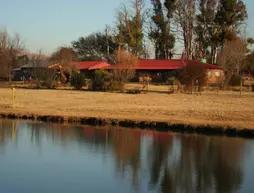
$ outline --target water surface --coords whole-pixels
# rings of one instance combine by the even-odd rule
[[[0,193],[98,193],[102,192],[113,193],[186,193],[254,193],[254,141],[239,138],[213,137],[194,135],[187,135],[171,133],[162,133],[151,131],[146,131],[110,128],[98,128],[79,126],[73,126],[20,121],[0,120]]]

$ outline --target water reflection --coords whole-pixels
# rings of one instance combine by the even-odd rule
[[[5,149],[7,145],[11,143],[19,145],[19,140],[24,141],[28,140],[30,145],[39,149],[45,144],[51,144],[60,147],[66,151],[70,148],[74,148],[81,149],[86,148],[96,155],[105,155],[110,158],[110,163],[105,163],[109,169],[112,165],[113,170],[107,170],[105,164],[105,171],[100,172],[107,172],[111,176],[118,178],[119,175],[115,175],[115,170],[120,176],[124,182],[121,186],[131,186],[130,192],[150,192],[173,193],[190,193],[197,192],[224,193],[243,192],[246,179],[244,171],[248,167],[248,158],[254,154],[253,148],[254,146],[253,141],[249,141],[242,139],[235,139],[223,137],[207,137],[195,135],[183,135],[168,133],[161,133],[157,132],[121,129],[98,128],[75,126],[62,125],[31,122],[0,120],[0,148]],[[254,190],[253,184],[247,184],[249,190]],[[251,146],[252,150],[246,153],[246,146]],[[61,157],[58,162],[65,158]],[[75,155],[78,157],[81,153]],[[98,170],[95,166],[94,170]],[[254,174],[250,177],[254,178]]]
[[[179,152],[177,153],[179,156],[177,160],[169,163],[166,159],[174,157],[174,153],[170,152],[168,157],[168,148],[161,152],[161,146],[154,146],[154,152],[160,152],[161,156],[161,160],[165,160],[163,166],[163,170],[155,169],[155,172],[161,171],[161,180],[160,184],[162,192],[169,192],[173,193],[182,192],[190,193],[195,192],[219,192],[217,193],[226,192],[224,193],[234,192],[239,189],[243,179],[242,169],[242,158],[244,151],[244,144],[242,140],[234,140],[233,144],[231,139],[214,139],[210,140],[204,139],[198,136],[181,136],[181,138],[176,138],[179,142]],[[163,162],[158,160],[153,167],[158,167]],[[169,145],[172,151],[173,146]],[[160,148],[157,151],[156,148]]]
[[[0,146],[4,145],[10,141],[11,141],[15,142],[17,138],[17,130],[16,123],[17,122],[13,121],[0,120]]]

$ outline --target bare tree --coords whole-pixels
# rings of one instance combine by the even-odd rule
[[[113,72],[113,80],[117,82],[123,89],[124,84],[132,78],[134,77],[135,73],[134,67],[137,63],[138,62],[138,58],[131,53],[121,48],[119,48],[116,52],[116,64],[114,65]]]
[[[13,37],[10,36],[7,32],[8,31],[0,31],[0,64],[2,69],[0,75],[2,78],[9,79],[10,82],[11,80],[11,73],[12,69],[18,65],[17,63],[17,59],[19,55],[23,49],[23,45],[20,38],[18,34],[17,34]]]
[[[77,56],[73,49],[68,47],[60,47],[57,51],[52,54],[49,60],[50,63],[53,64],[57,64],[61,65],[64,69],[64,70],[69,71],[73,70],[74,66],[73,65],[73,61],[77,60]]]
[[[242,71],[245,66],[246,58],[248,51],[247,45],[247,41],[244,39],[239,37],[231,41],[226,41],[224,47],[219,55],[218,60],[219,64],[224,67],[224,68],[226,72],[226,76],[225,85],[228,85],[231,80],[233,76],[238,76],[240,79],[240,95],[242,95],[242,88],[243,84]]]
[[[50,69],[54,69],[58,71],[61,79],[62,83],[66,83],[68,82],[68,78],[71,75],[72,71],[76,71],[76,66],[72,62],[77,60],[77,56],[73,49],[68,47],[60,47],[57,51],[52,54],[49,60],[50,65],[49,67]]]
[[[245,60],[248,49],[247,48],[247,41],[242,38],[237,38],[231,41],[226,41],[224,48],[221,51],[218,58],[219,65],[223,67],[225,69],[226,73],[226,84],[228,83],[233,75],[241,75],[241,72],[244,66],[244,60]]]
[[[185,53],[187,59],[192,59],[193,51],[193,35],[195,16],[195,4],[196,0],[178,0],[176,3],[176,8],[174,17],[175,21],[175,25],[177,26],[177,30],[182,34],[182,39],[184,43]]]
[[[9,54],[7,50],[8,50],[8,35],[6,31],[0,31],[0,63],[1,67],[0,76],[2,78],[8,78],[9,72],[9,62],[10,64],[9,58]]]
[[[48,68],[46,64],[48,63],[47,58],[46,56],[42,54],[42,50],[41,52],[40,50],[38,54],[34,54],[30,60],[30,62],[32,69],[32,77],[30,77],[34,80],[31,83],[33,84],[34,81],[36,88],[43,88],[45,87],[50,89],[56,87],[57,73],[55,69]]]

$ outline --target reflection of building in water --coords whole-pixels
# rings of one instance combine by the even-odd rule
[[[45,139],[49,142],[60,144],[62,148],[71,147],[67,144],[77,143],[82,147],[86,146],[94,152],[98,154],[104,153],[113,158],[113,164],[124,180],[128,180],[136,190],[144,190],[144,185],[153,192],[172,193],[191,193],[195,192],[224,193],[228,193],[237,192],[243,181],[243,162],[242,158],[244,153],[245,143],[244,139],[235,139],[223,137],[210,137],[194,135],[171,135],[170,133],[150,132],[145,132],[137,130],[110,128],[105,129],[89,127],[75,126],[53,124],[31,123],[26,125],[26,133],[31,139],[31,145],[45,143]],[[0,145],[5,145],[8,141],[18,140],[18,136],[15,121],[8,121],[0,120]]]
[[[9,142],[7,141],[12,141],[16,142],[17,138],[17,132],[16,121],[12,120],[8,120],[0,119],[0,145],[5,145],[5,143]]]

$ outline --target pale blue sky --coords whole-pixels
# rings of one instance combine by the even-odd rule
[[[65,45],[70,45],[70,42],[90,33],[103,30],[106,24],[113,25],[116,12],[122,2],[127,0],[0,0],[0,27],[6,29],[11,33],[19,33],[23,40],[26,47],[31,51],[35,52],[41,49],[45,52],[49,52],[54,51],[57,47]],[[254,0],[245,0],[248,10],[249,17],[248,22],[248,30],[247,28],[248,35],[254,35]]]

